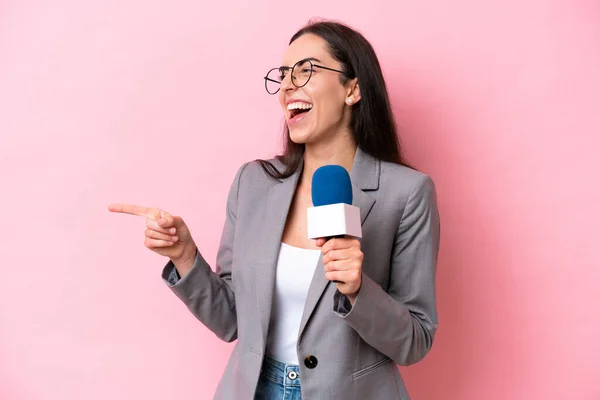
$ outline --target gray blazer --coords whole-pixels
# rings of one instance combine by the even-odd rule
[[[326,280],[321,256],[310,285],[297,340],[302,400],[363,399],[377,400],[410,399],[396,364],[410,365],[422,359],[430,350],[437,327],[435,279],[440,230],[434,183],[429,176],[405,167],[375,159],[358,148],[350,175],[353,187],[353,205],[360,207],[363,235],[360,246],[364,254],[362,285],[353,306],[337,289],[335,283]],[[225,400],[253,400],[265,351],[279,247],[286,218],[302,168],[288,179],[278,180],[268,177],[257,162],[248,162],[239,169],[229,191],[226,209],[226,219],[217,256],[215,274],[199,252],[191,271],[180,280],[172,262],[168,262],[161,275],[164,281],[198,319],[221,339],[228,342],[237,340],[214,397]]]

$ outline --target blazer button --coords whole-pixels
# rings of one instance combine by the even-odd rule
[[[318,360],[315,356],[311,355],[310,355],[305,358],[304,363],[307,368],[312,369],[316,367],[318,363]]]

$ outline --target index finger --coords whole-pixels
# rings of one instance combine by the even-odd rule
[[[332,250],[337,250],[351,248],[354,243],[355,239],[351,236],[346,235],[342,237],[334,237],[328,240],[323,244],[321,249],[324,254]]]
[[[109,205],[109,211],[118,213],[122,213],[139,216],[149,217],[151,213],[152,209],[147,207],[140,206],[131,204],[126,204],[118,203]]]
[[[333,237],[331,238],[321,238],[325,241],[321,248],[322,253],[325,254],[332,250],[341,248],[340,245],[340,238]]]

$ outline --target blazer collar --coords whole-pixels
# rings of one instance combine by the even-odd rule
[[[357,187],[362,190],[377,190],[379,187],[381,162],[379,160],[368,154],[361,149],[357,148],[353,166],[350,172],[351,182]]]

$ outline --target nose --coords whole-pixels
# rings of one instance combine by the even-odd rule
[[[288,73],[282,81],[281,80],[280,87],[281,91],[285,92],[296,89],[296,86],[294,86],[291,80],[292,80],[292,74]]]

